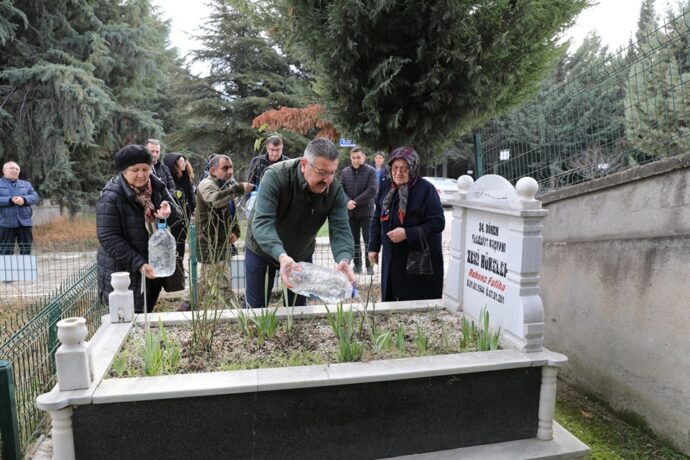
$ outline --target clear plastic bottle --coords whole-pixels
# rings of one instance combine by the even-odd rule
[[[148,246],[149,263],[153,268],[158,278],[171,276],[174,272],[176,267],[176,243],[174,238],[171,233],[167,230],[167,226],[165,221],[159,221],[157,225],[157,230],[149,237]]]
[[[344,274],[336,270],[323,267],[306,262],[300,262],[301,270],[292,270],[288,278],[288,280],[292,286],[291,290],[296,293],[311,298],[318,298],[324,302],[331,304],[337,303],[356,296],[357,292],[349,282]]]
[[[247,219],[249,219],[252,210],[255,202],[258,190],[254,190],[249,193],[249,196],[246,202],[245,209]]]

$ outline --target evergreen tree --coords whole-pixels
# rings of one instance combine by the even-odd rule
[[[529,175],[539,180],[549,179],[551,186],[563,185],[586,177],[591,178],[608,173],[623,166],[626,161],[626,153],[620,140],[624,135],[624,82],[627,76],[624,56],[610,55],[598,36],[592,32],[574,53],[566,55],[559,63],[551,76],[544,80],[538,98],[512,111],[510,115],[491,122],[481,131],[493,132],[500,149],[509,149],[512,162],[502,165],[496,158],[492,172],[512,177]]]
[[[195,60],[210,63],[209,75],[196,81],[190,80],[185,84],[188,96],[179,113],[187,120],[184,126],[171,134],[171,138],[176,145],[184,145],[211,153],[231,153],[236,165],[247,164],[250,157],[255,155],[254,147],[257,134],[251,127],[252,121],[258,115],[270,109],[277,109],[284,106],[301,107],[305,105],[308,93],[308,83],[298,71],[294,63],[280,52],[275,43],[263,35],[261,29],[255,26],[251,18],[223,0],[212,0],[212,13],[201,37],[204,48],[193,53]],[[296,135],[289,135],[286,140],[285,150],[288,155],[300,155],[308,139]]]
[[[318,75],[318,89],[336,126],[359,143],[371,147],[388,149],[403,144],[414,144],[423,156],[430,157],[441,151],[438,147],[480,121],[489,119],[534,95],[540,82],[565,51],[565,47],[557,44],[558,35],[587,4],[586,0],[560,0],[549,2],[525,2],[506,0],[490,2],[434,0],[381,0],[370,2],[354,2],[347,0],[275,0],[269,3],[279,12],[274,29],[278,36],[289,36],[293,52]]]
[[[637,30],[635,34],[636,42],[639,47],[646,43],[647,43],[652,33],[655,32],[658,26],[655,13],[655,0],[643,0],[640,9],[637,25]]]
[[[43,197],[51,197],[74,210],[80,198],[94,199],[108,176],[113,173],[112,154],[124,144],[160,134],[163,128],[154,115],[165,95],[167,80],[159,68],[173,57],[165,49],[167,26],[154,16],[149,0],[134,0],[126,2],[112,2],[105,0],[77,0],[69,2],[46,2],[35,0],[14,1],[14,8],[20,12],[8,18],[11,39],[0,46],[0,161],[15,159],[21,164],[24,176],[31,181]],[[26,18],[30,24],[24,28]]]
[[[626,89],[626,132],[628,141],[646,157],[661,157],[687,152],[690,148],[690,122],[687,109],[690,104],[690,92],[686,90],[690,84],[690,65],[688,61],[689,46],[687,40],[690,29],[687,24],[690,19],[690,12],[685,12],[668,23],[663,33],[653,32],[651,37],[645,38],[640,42],[638,60],[631,66]]]

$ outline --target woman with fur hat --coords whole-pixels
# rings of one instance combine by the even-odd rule
[[[443,277],[442,232],[445,226],[445,218],[438,194],[434,186],[418,175],[420,162],[417,152],[412,147],[401,147],[394,150],[389,157],[390,178],[382,178],[371,223],[368,249],[370,262],[378,264],[379,252],[383,251],[381,266],[381,281],[382,301],[433,299],[442,298]],[[420,250],[425,243],[429,245],[432,274],[411,274],[407,267],[409,252]]]
[[[106,184],[96,204],[97,228],[97,236],[100,244],[97,253],[99,298],[108,305],[108,295],[113,291],[111,284],[111,273],[123,271],[129,272],[131,281],[130,288],[134,293],[135,312],[140,313],[144,312],[144,297],[141,287],[142,280],[145,279],[147,311],[152,311],[158,298],[162,285],[153,268],[148,262],[148,239],[156,227],[156,218],[167,219],[170,225],[174,225],[181,217],[181,212],[176,206],[165,185],[154,175],[150,174],[152,159],[150,152],[143,145],[128,145],[115,154],[115,164],[119,173]]]

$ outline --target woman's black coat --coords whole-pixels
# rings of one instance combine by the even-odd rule
[[[133,192],[121,174],[109,180],[105,186],[96,204],[97,228],[97,236],[100,244],[97,251],[99,297],[108,305],[108,295],[112,292],[111,273],[125,271],[130,273],[131,284],[129,288],[134,292],[135,311],[139,312],[143,311],[144,300],[141,290],[141,266],[148,262],[148,243],[149,235],[146,228],[143,207],[135,201]],[[152,201],[157,211],[162,201],[166,200],[170,205],[171,213],[167,224],[174,224],[179,218],[180,212],[164,184],[155,176],[151,174],[152,192]]]
[[[392,184],[390,178],[383,179],[376,200],[376,208],[372,218],[368,251],[382,252],[381,263],[381,279],[382,301],[433,299],[442,298],[444,269],[443,268],[442,235],[445,225],[445,217],[437,191],[429,182],[420,177],[409,191],[406,215],[401,225],[398,215],[399,196],[397,193],[391,204],[389,220],[380,222],[382,200],[387,194]],[[408,275],[405,270],[409,248],[420,249],[420,232],[425,236],[430,248],[434,275]],[[398,227],[405,228],[407,239],[399,243],[392,243],[386,233]]]

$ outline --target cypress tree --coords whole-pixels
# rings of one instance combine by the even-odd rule
[[[346,0],[274,0],[271,5],[283,14],[284,21],[276,21],[277,35],[289,37],[292,52],[318,75],[317,87],[337,127],[360,144],[387,149],[403,144],[414,144],[423,156],[430,157],[441,151],[438,147],[481,121],[492,118],[534,95],[541,81],[565,51],[564,45],[557,45],[558,35],[586,5],[586,1],[525,2],[506,0],[491,2],[436,0],[382,0],[370,2],[353,2]]]
[[[222,0],[213,0],[211,4],[212,12],[200,38],[205,48],[193,52],[194,60],[206,62],[210,65],[209,75],[196,81],[188,79],[185,92],[188,96],[179,113],[186,119],[185,126],[170,135],[177,145],[186,145],[195,149],[208,149],[208,153],[231,153],[236,164],[247,164],[247,160],[255,154],[254,148],[257,132],[251,128],[252,120],[265,111],[282,107],[303,107],[307,101],[305,96],[309,94],[308,83],[299,71],[299,65],[281,53],[275,42],[264,36],[251,17]],[[286,135],[285,152],[290,155],[300,155],[307,140],[296,134]]]
[[[112,153],[127,143],[162,133],[161,123],[154,115],[159,102],[164,99],[167,81],[160,67],[172,57],[164,48],[168,29],[152,12],[149,0],[114,2],[103,0],[80,0],[69,2],[46,2],[35,0],[14,1],[14,7],[22,13],[9,17],[13,37],[0,46],[0,139],[0,161],[15,159],[22,165],[23,175],[33,183],[43,197],[50,197],[74,210],[81,198],[94,199],[108,176],[112,174]],[[22,27],[25,17],[29,22],[28,27]]]

